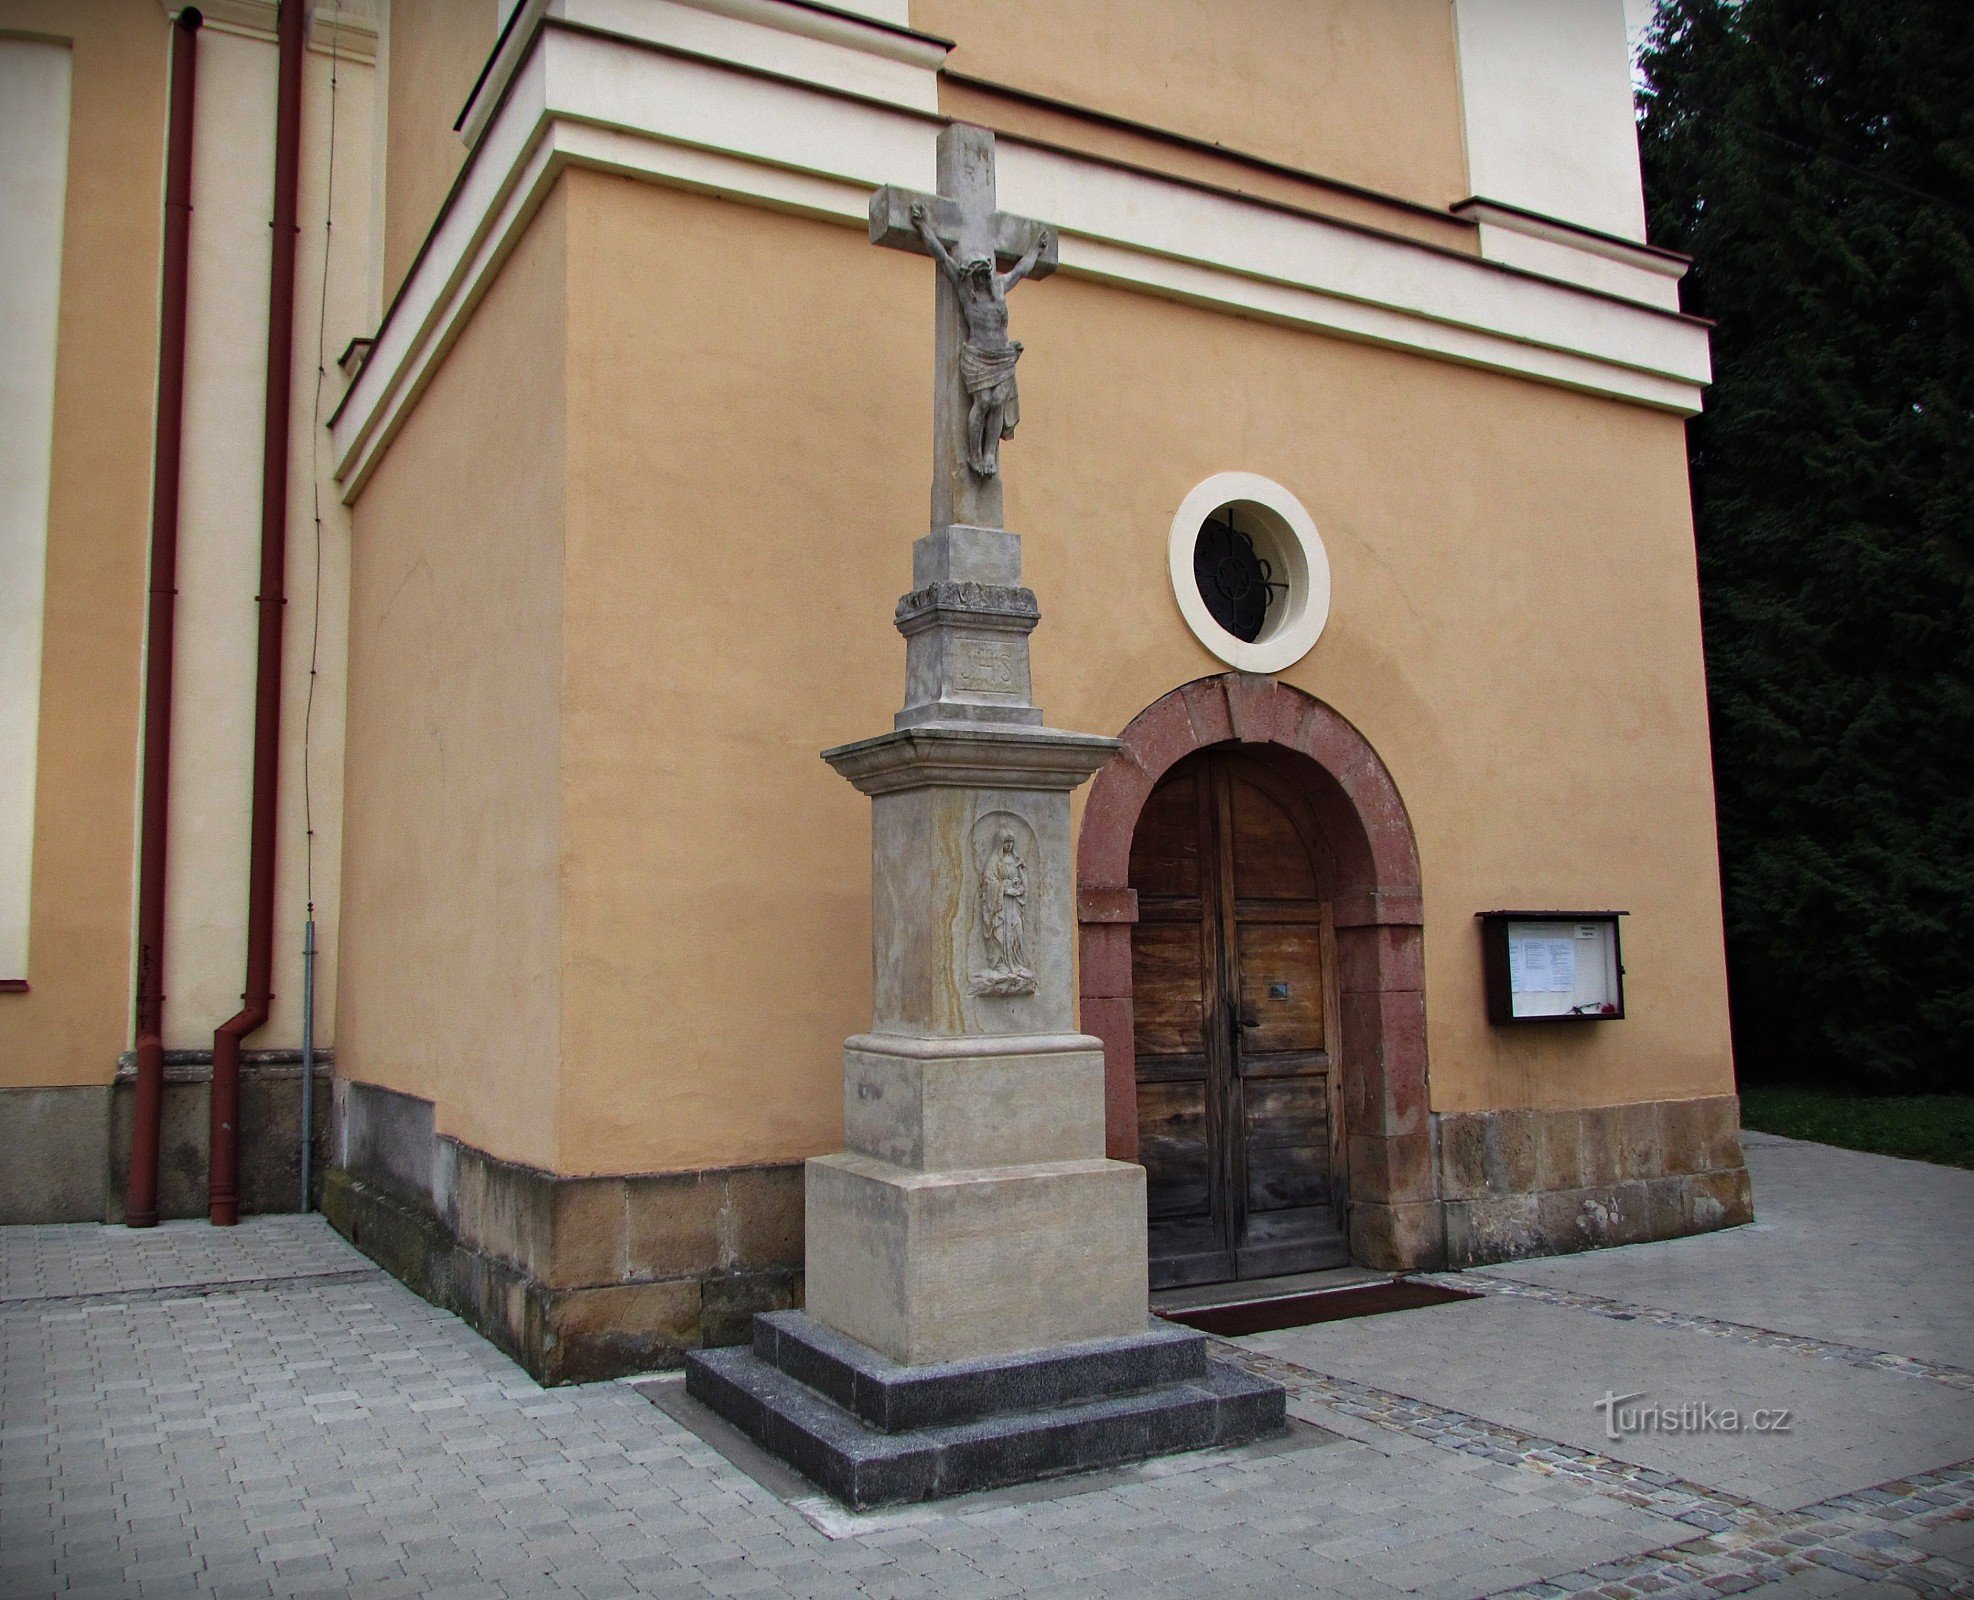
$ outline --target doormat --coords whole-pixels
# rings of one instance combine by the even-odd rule
[[[1396,1278],[1388,1282],[1210,1307],[1159,1312],[1163,1318],[1211,1334],[1234,1337],[1481,1298],[1481,1294]]]

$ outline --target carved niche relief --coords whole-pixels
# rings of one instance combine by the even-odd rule
[[[976,996],[1017,997],[1035,993],[1037,985],[1030,952],[1035,933],[1033,910],[1039,903],[1034,832],[1025,819],[1009,811],[991,811],[977,818],[972,830],[972,858],[975,866],[969,987]]]

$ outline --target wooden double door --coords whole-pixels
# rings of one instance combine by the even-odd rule
[[[1134,837],[1131,870],[1140,916],[1132,935],[1139,1157],[1147,1170],[1151,1283],[1156,1287],[1275,1275],[1340,1265],[1347,1261],[1338,1087],[1333,943],[1321,835],[1293,786],[1268,764],[1234,751],[1209,750],[1178,765],[1147,800]]]

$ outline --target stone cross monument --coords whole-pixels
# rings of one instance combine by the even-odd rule
[[[1046,728],[1030,694],[1029,641],[1040,611],[1021,579],[1020,538],[1003,528],[999,444],[1016,431],[1018,345],[1008,335],[1008,290],[1055,268],[1054,230],[996,209],[993,134],[957,124],[938,137],[938,195],[883,188],[871,200],[871,241],[932,256],[937,266],[932,529],[915,543],[913,585],[893,619],[906,640],[906,692],[893,731],[824,752],[833,767],[873,800],[873,1022],[845,1043],[844,1152],[809,1161],[806,1180],[806,1312],[757,1316],[752,1351],[696,1352],[688,1361],[688,1390],[855,1506],[911,1500],[1257,1435],[1283,1426],[1280,1388],[1205,1360],[1203,1336],[1148,1320],[1144,1170],[1105,1158],[1102,1044],[1077,1031],[1072,977],[1075,922],[1069,795],[1117,749],[1117,740]]]

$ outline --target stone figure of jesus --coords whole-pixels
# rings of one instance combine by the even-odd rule
[[[1035,973],[1026,964],[1024,920],[1028,869],[1018,853],[1013,832],[1003,832],[980,877],[978,904],[989,970],[975,978],[977,992],[1007,994],[1032,993]]]
[[[968,466],[980,478],[998,475],[998,441],[1013,437],[1020,415],[1014,368],[1024,346],[1009,339],[1008,292],[1032,271],[1048,242],[1048,229],[1039,230],[1033,244],[1007,274],[996,273],[991,257],[974,257],[958,262],[929,224],[925,204],[914,203],[910,215],[926,247],[956,295],[965,331],[960,354],[961,375],[970,400],[967,441]]]

